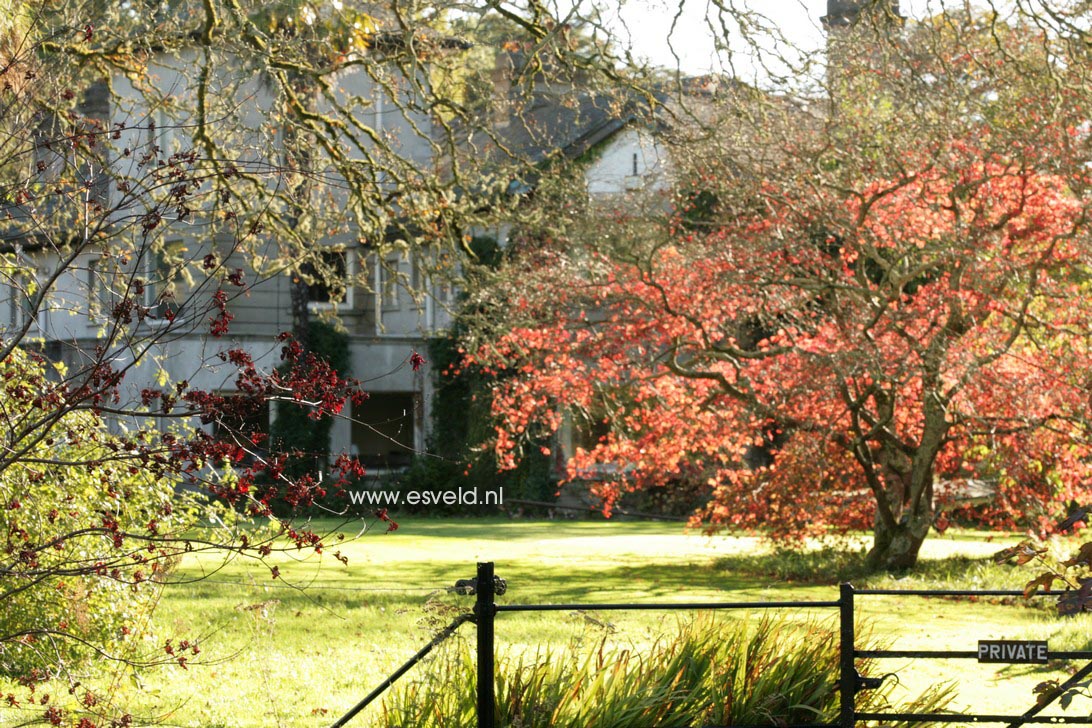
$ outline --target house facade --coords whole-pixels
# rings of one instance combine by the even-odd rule
[[[307,223],[315,230],[309,262],[284,262],[284,249],[275,233],[233,229],[228,213],[191,212],[170,200],[171,169],[185,169],[189,155],[201,146],[198,94],[214,96],[221,123],[233,130],[230,161],[255,185],[284,186],[292,171],[283,154],[286,132],[271,125],[278,99],[262,74],[224,66],[201,78],[200,48],[182,49],[156,55],[139,75],[120,73],[94,86],[80,102],[80,112],[95,119],[96,154],[76,161],[44,130],[34,152],[39,171],[68,166],[70,173],[99,175],[96,225],[104,242],[63,240],[57,230],[77,229],[58,219],[62,213],[18,200],[4,207],[7,264],[0,279],[0,341],[22,340],[76,372],[98,355],[125,374],[124,389],[135,404],[142,390],[176,382],[229,396],[236,391],[235,371],[220,358],[229,349],[245,349],[261,369],[271,370],[281,362],[278,335],[299,324],[292,305],[303,289],[308,319],[332,321],[348,337],[352,376],[361,381],[370,397],[366,405],[334,421],[330,451],[356,453],[372,473],[403,467],[425,444],[431,379],[408,363],[413,352],[423,351],[428,337],[449,325],[454,297],[450,281],[430,275],[440,267],[439,253],[420,251],[412,239],[376,241],[374,229],[362,230],[348,211],[345,177],[317,151],[311,159]],[[330,102],[354,109],[354,121],[372,143],[343,142],[362,166],[370,160],[428,173],[434,167],[433,119],[412,103],[413,83],[351,67],[327,80]],[[228,293],[231,323],[215,336],[210,326],[217,289]],[[118,302],[131,297],[142,306],[123,334],[115,324]],[[375,181],[375,197],[396,199],[396,175]],[[268,427],[274,411],[258,414],[259,426]],[[80,207],[74,194],[63,205],[70,210]],[[225,211],[246,203],[245,198],[223,205]],[[316,112],[326,112],[320,96]]]
[[[125,392],[137,404],[143,390],[176,382],[229,396],[237,391],[236,370],[220,358],[229,349],[244,349],[261,369],[271,370],[281,362],[278,335],[298,326],[300,290],[305,290],[308,319],[331,321],[348,337],[351,375],[363,383],[369,401],[334,422],[329,450],[356,454],[372,474],[398,470],[426,448],[433,380],[427,366],[415,370],[410,355],[426,351],[429,337],[449,327],[458,298],[453,282],[459,264],[449,254],[417,245],[410,225],[397,232],[397,203],[391,203],[390,222],[380,233],[361,229],[349,213],[343,176],[316,151],[310,171],[316,182],[306,189],[313,236],[310,263],[275,266],[285,256],[276,234],[237,229],[210,214],[186,211],[165,192],[173,167],[185,168],[189,154],[202,150],[201,131],[211,108],[233,133],[231,163],[262,185],[285,185],[292,172],[284,154],[287,133],[271,122],[278,99],[262,72],[224,66],[202,76],[201,48],[184,46],[155,55],[140,73],[119,73],[87,91],[79,112],[97,121],[98,152],[84,160],[60,149],[44,131],[34,153],[40,169],[66,168],[97,176],[98,222],[104,242],[71,243],[53,235],[35,236],[35,220],[49,220],[53,230],[77,229],[79,199],[67,199],[71,226],[43,207],[7,205],[6,252],[11,263],[0,280],[0,340],[31,343],[75,372],[98,356],[125,373]],[[626,205],[641,197],[662,195],[670,187],[670,159],[647,115],[607,94],[557,83],[540,85],[534,94],[508,106],[492,130],[527,170],[558,156],[582,162],[585,189],[577,194],[599,205]],[[396,76],[351,68],[330,78],[329,98],[316,100],[317,113],[334,103],[354,108],[354,120],[373,142],[360,144],[351,152],[362,165],[401,165],[441,177],[435,119],[413,100],[414,85]],[[210,327],[217,290],[227,290],[231,322],[214,335]],[[133,297],[142,308],[123,336],[115,323],[118,302]],[[376,189],[397,200],[399,183],[394,174],[388,181],[377,175]],[[267,429],[276,414],[270,409],[251,424]],[[504,245],[508,227],[503,224],[486,232]],[[519,72],[510,56],[503,56],[508,72]],[[200,275],[211,258],[216,275]],[[201,108],[201,96],[214,98],[216,104]],[[124,251],[111,240],[128,240]],[[217,423],[203,425],[215,434]]]

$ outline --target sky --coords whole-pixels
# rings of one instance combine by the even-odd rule
[[[714,34],[705,18],[716,17],[715,5],[707,0],[683,0],[683,10],[668,44],[668,37],[678,5],[677,0],[626,0],[611,4],[606,23],[623,41],[627,38],[634,54],[662,67],[681,67],[684,72],[697,73],[729,70],[726,53],[718,56],[715,50]],[[764,27],[776,28],[787,44],[813,52],[823,49],[824,39],[820,18],[826,14],[827,0],[719,0],[719,4],[752,14],[754,21]],[[727,36],[718,28],[720,38],[726,38],[732,61],[730,70],[738,77],[748,80],[768,75],[771,69],[764,69],[735,28],[729,27]],[[911,17],[925,17],[939,10],[942,0],[900,0],[901,14]]]

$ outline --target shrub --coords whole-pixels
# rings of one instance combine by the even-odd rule
[[[676,633],[662,637],[645,650],[612,647],[605,637],[592,652],[565,651],[499,656],[496,669],[497,725],[527,727],[570,726],[584,728],[666,728],[699,725],[774,725],[835,722],[839,708],[839,644],[837,631],[822,623],[765,617],[753,623],[702,618],[680,625]],[[383,703],[380,725],[426,728],[458,728],[475,726],[475,665],[469,646],[462,642],[433,662],[424,677],[397,688]],[[952,689],[945,687],[930,690],[899,709],[926,712],[941,712],[950,700]],[[858,708],[865,711],[889,707],[891,683],[858,695]],[[874,672],[868,661],[857,661],[862,673]],[[857,644],[875,643],[867,634]]]
[[[316,469],[322,469],[330,455],[330,437],[334,420],[331,416],[314,418],[311,407],[284,400],[277,400],[275,404],[275,416],[270,425],[269,437],[271,451],[281,453],[296,453],[286,463],[285,471],[290,477],[297,478]],[[330,323],[323,321],[310,321],[308,328],[308,350],[327,363],[343,377],[350,373],[351,361],[348,335]],[[290,509],[280,504],[275,510],[281,515],[291,515]],[[287,371],[290,365],[285,363],[281,371]]]
[[[170,563],[154,557],[143,563],[116,543],[125,533],[149,533],[150,523],[159,532],[170,533],[195,516],[179,503],[169,482],[109,457],[119,446],[103,421],[89,411],[65,414],[53,431],[57,436],[36,441],[21,457],[0,471],[0,544],[0,628],[0,674],[19,676],[35,673],[55,674],[100,650],[112,653],[135,622],[145,615],[157,597],[159,576]],[[16,349],[0,365],[0,376],[8,389],[41,390],[46,379],[46,367],[40,359]],[[6,397],[3,416],[9,428],[18,428],[23,418],[34,416],[34,407],[18,397]]]

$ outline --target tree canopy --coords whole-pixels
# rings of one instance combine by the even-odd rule
[[[366,410],[365,386],[306,345],[307,325],[241,330],[243,308],[265,288],[326,286],[333,296],[353,287],[375,293],[376,268],[338,264],[327,252],[346,249],[383,267],[393,255],[413,252],[424,267],[459,254],[475,226],[494,223],[507,197],[455,152],[481,120],[461,105],[461,89],[433,83],[472,43],[451,33],[443,9],[330,2],[15,0],[0,4],[0,297],[0,362],[4,448],[0,458],[0,673],[19,682],[28,693],[8,700],[28,720],[60,725],[129,725],[123,706],[61,689],[35,693],[38,684],[54,679],[76,683],[79,660],[107,658],[135,666],[199,660],[190,635],[147,649],[136,629],[181,555],[203,548],[261,561],[279,548],[339,554],[335,534],[317,531],[294,517],[328,496],[328,514],[342,514],[335,494],[363,477],[363,466],[347,452],[316,458],[293,442],[273,452],[257,420],[274,402],[293,407],[314,422]],[[547,19],[510,10],[522,30],[546,45],[555,34]],[[369,526],[395,527],[382,510],[366,516]],[[403,366],[416,370],[424,360],[407,346]],[[269,522],[269,528],[243,528],[247,517]],[[511,176],[489,161],[497,180]]]
[[[709,527],[761,528],[780,540],[871,526],[876,534],[869,561],[876,567],[911,567],[922,542],[967,481],[985,482],[996,495],[975,513],[989,524],[1047,529],[1069,498],[1085,496],[1088,482],[1089,259],[1087,144],[1087,79],[1082,49],[1024,19],[1001,24],[924,23],[905,29],[884,13],[837,35],[839,67],[827,71],[828,101],[736,89],[715,98],[690,99],[691,113],[666,136],[678,171],[671,215],[634,215],[634,206],[598,207],[510,265],[512,277],[490,301],[490,321],[468,340],[467,362],[499,373],[494,395],[497,455],[513,464],[525,438],[559,430],[566,416],[610,425],[594,446],[569,453],[565,468],[570,480],[591,480],[609,507],[625,490],[673,482],[705,483],[712,499],[696,520]]]

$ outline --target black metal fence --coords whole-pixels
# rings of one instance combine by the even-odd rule
[[[495,597],[506,590],[506,584],[496,576],[493,562],[477,563],[477,579],[460,581],[455,587],[477,595],[473,612],[458,618],[374,691],[331,727],[340,728],[461,625],[468,621],[476,623],[477,728],[497,728],[495,690],[495,637],[497,616],[504,613],[521,612],[656,610],[660,611],[707,610],[837,609],[839,614],[840,650],[838,690],[840,699],[838,719],[834,723],[779,724],[779,728],[853,728],[860,722],[951,723],[1003,723],[1012,728],[1028,724],[1092,724],[1092,716],[1045,716],[1040,713],[1068,690],[1092,675],[1091,661],[1021,715],[934,713],[868,712],[856,710],[857,692],[881,687],[884,678],[861,675],[855,666],[858,658],[969,659],[981,662],[1039,663],[1057,659],[1092,660],[1092,651],[1049,651],[1045,642],[1013,641],[979,641],[978,650],[857,650],[855,641],[856,599],[863,596],[944,597],[1024,597],[1023,591],[995,590],[923,590],[857,589],[848,583],[840,584],[838,600],[822,601],[676,602],[640,603],[496,604]]]

